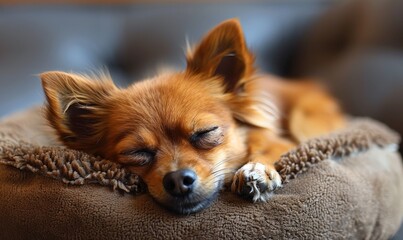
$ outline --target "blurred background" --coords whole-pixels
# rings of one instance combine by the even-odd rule
[[[184,50],[186,41],[196,42],[211,28],[225,19],[236,17],[241,20],[248,44],[256,54],[258,67],[273,74],[289,78],[314,77],[325,83],[340,101],[347,113],[356,116],[367,116],[381,121],[403,134],[403,0],[281,0],[233,2],[225,1],[157,1],[98,0],[69,1],[0,0],[0,117],[43,103],[44,99],[38,74],[45,71],[58,70],[86,73],[106,68],[120,87],[154,74],[160,66],[185,68]],[[396,239],[403,239],[402,229]]]

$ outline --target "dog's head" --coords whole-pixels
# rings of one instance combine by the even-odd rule
[[[136,83],[125,89],[118,89],[107,76],[98,77],[98,81],[93,81],[90,77],[59,72],[48,72],[41,75],[42,83],[47,99],[47,117],[51,125],[56,129],[61,141],[69,147],[100,155],[123,164],[135,173],[139,174],[147,185],[150,193],[158,202],[179,213],[190,213],[198,211],[209,205],[223,185],[226,176],[237,168],[247,153],[246,136],[239,122],[260,127],[271,127],[271,116],[262,97],[258,97],[259,88],[253,80],[253,57],[246,47],[241,28],[238,20],[230,20],[221,24],[211,31],[192,52],[188,53],[186,71],[166,74]]]

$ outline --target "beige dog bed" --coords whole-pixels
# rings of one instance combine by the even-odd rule
[[[76,151],[57,146],[42,118],[39,107],[10,117],[0,123],[0,239],[188,239],[216,239],[221,238],[236,239],[387,239],[397,231],[403,216],[403,171],[402,162],[396,148],[399,138],[394,132],[381,124],[371,120],[353,119],[345,130],[305,142],[296,149],[285,154],[277,166],[286,184],[266,203],[253,204],[225,190],[211,207],[199,213],[187,216],[175,215],[158,206],[145,191],[140,179],[136,176],[127,172],[117,164]]]

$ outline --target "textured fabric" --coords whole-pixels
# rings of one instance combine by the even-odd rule
[[[403,170],[401,160],[395,149],[399,139],[397,135],[383,125],[370,120],[353,120],[345,130],[317,139],[310,140],[289,153],[284,154],[277,167],[286,183],[267,203],[253,204],[229,192],[223,192],[212,206],[199,213],[188,216],[175,215],[158,206],[148,194],[139,194],[145,190],[137,176],[128,173],[117,164],[58,146],[53,146],[55,142],[41,117],[40,110],[36,108],[4,120],[0,125],[0,163],[0,231],[0,239],[97,239],[184,238],[233,238],[254,239],[258,238],[279,239],[337,239],[341,238],[370,239],[387,239],[397,231],[403,216]],[[112,186],[107,188],[100,185]]]

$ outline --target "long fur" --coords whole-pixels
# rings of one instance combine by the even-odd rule
[[[187,68],[183,71],[167,72],[134,84],[124,89],[117,88],[108,75],[89,76],[58,72],[48,72],[40,75],[47,100],[46,115],[50,124],[57,132],[60,140],[68,147],[103,156],[125,165],[130,170],[140,175],[147,185],[150,193],[159,203],[179,213],[191,213],[207,207],[214,199],[225,183],[233,182],[233,191],[242,194],[250,185],[255,187],[245,194],[260,193],[251,197],[255,200],[266,201],[276,187],[281,186],[281,178],[273,166],[282,153],[292,148],[296,141],[333,130],[342,125],[342,115],[336,102],[318,86],[312,83],[286,83],[271,76],[256,74],[253,55],[247,48],[239,21],[232,19],[222,23],[207,34],[196,47],[187,49]],[[192,187],[192,191],[172,193],[164,178],[185,169],[194,172],[194,178],[183,183]]]

